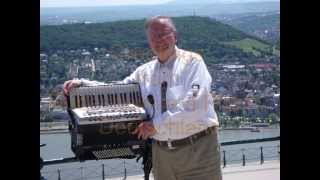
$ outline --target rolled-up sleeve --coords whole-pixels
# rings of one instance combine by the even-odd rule
[[[92,86],[105,85],[106,83],[98,81],[92,81],[87,79],[81,78],[80,81],[81,81],[81,85],[84,86]]]
[[[124,83],[138,83],[139,81],[139,73],[140,67],[137,68],[137,69],[124,79],[121,81]]]

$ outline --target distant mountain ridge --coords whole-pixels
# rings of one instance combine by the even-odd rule
[[[93,7],[71,8],[40,8],[40,25],[45,25],[50,24],[54,25],[76,23],[89,22],[93,23],[100,22],[116,21],[121,20],[129,20],[140,19],[150,17],[156,15],[166,15],[175,17],[182,16],[188,16],[193,15],[214,17],[215,15],[224,14],[249,13],[252,12],[259,12],[280,11],[280,2],[254,2],[252,3],[246,3],[224,4],[205,4],[201,3],[191,4],[169,4],[142,6],[132,6],[100,7]]]

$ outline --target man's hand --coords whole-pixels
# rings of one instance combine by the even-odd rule
[[[146,140],[148,138],[152,136],[156,133],[156,129],[154,127],[153,123],[149,121],[145,121],[145,122],[140,123],[138,127],[134,130],[132,134],[138,134],[138,139],[141,139],[142,136],[142,139]]]
[[[81,81],[79,80],[68,80],[70,81],[66,81],[63,86],[63,91],[65,96],[69,95],[70,90],[75,87],[79,87],[81,85]]]

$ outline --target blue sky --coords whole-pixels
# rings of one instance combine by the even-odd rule
[[[159,4],[169,2],[174,0],[40,0],[40,7],[62,7],[81,6],[101,6],[120,5],[146,5]]]
[[[103,6],[122,5],[150,5],[161,4],[169,2],[175,0],[40,0],[40,7],[74,7],[95,6]],[[261,1],[281,1],[279,0],[212,0],[212,2],[235,2],[254,1],[256,2]]]

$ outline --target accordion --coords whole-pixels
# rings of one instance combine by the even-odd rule
[[[133,135],[132,132],[141,122],[149,119],[143,105],[139,84],[135,83],[123,84],[117,84],[113,83],[104,85],[94,86],[80,87],[72,89],[68,97],[68,112],[70,116],[69,129],[71,136],[71,149],[79,160],[93,160],[119,158],[134,158],[141,154],[145,145],[145,140],[139,140],[136,135]]]

